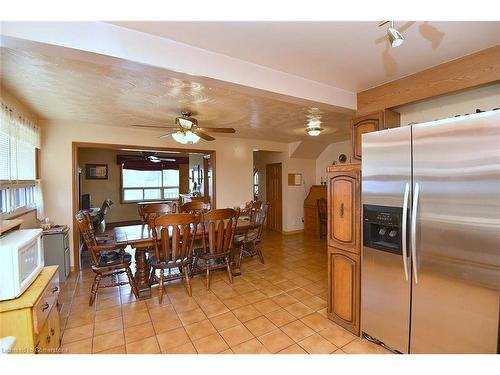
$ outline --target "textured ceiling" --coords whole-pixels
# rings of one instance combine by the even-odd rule
[[[272,140],[282,142],[292,142],[307,138],[304,129],[309,117],[320,116],[325,131],[320,138],[331,142],[348,139],[350,115],[337,113],[311,106],[301,105],[252,94],[199,82],[196,77],[180,78],[178,74],[166,70],[115,59],[113,64],[97,64],[92,62],[44,55],[37,52],[1,47],[0,77],[2,85],[38,113],[43,119],[60,120],[111,126],[129,127],[134,124],[145,125],[171,125],[183,109],[193,111],[201,126],[232,127],[236,129],[235,137]]]
[[[394,25],[401,30],[406,40],[402,47],[390,48],[386,35],[387,27],[378,27],[378,21],[351,21],[299,22],[266,21],[236,22],[221,21],[215,22],[121,21],[113,24],[170,39],[230,56],[354,92],[358,92],[492,46],[500,43],[500,22],[462,21],[398,21]]]

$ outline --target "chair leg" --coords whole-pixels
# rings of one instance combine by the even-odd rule
[[[238,268],[241,268],[242,261],[244,252],[243,245],[243,243],[240,247],[240,250],[238,264]]]
[[[186,287],[188,294],[189,297],[193,296],[192,295],[192,288],[189,273],[188,266],[184,266],[183,269],[184,274],[185,278]]]
[[[210,290],[210,267],[209,260],[206,260],[206,284],[207,290]]]
[[[139,299],[139,295],[137,287],[135,283],[135,280],[130,269],[130,267],[128,267],[127,266],[126,271],[128,278],[130,284],[134,295],[137,298],[135,299]]]
[[[164,288],[163,284],[164,274],[164,270],[162,269],[160,269],[159,290],[159,303],[162,304],[163,296],[163,290]]]
[[[89,306],[92,306],[95,300],[97,292],[102,276],[101,274],[96,274],[91,290],[91,294],[89,302]]]
[[[229,280],[231,284],[233,283],[233,279],[231,267],[229,257],[227,257],[225,258],[227,269]]]
[[[264,259],[261,248],[261,244],[259,243],[254,245],[256,251],[259,257],[262,264],[265,264]]]

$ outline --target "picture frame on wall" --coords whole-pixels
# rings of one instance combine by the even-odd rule
[[[104,180],[108,179],[108,165],[106,164],[87,164],[86,163],[85,168],[86,174],[85,172],[86,179]]]

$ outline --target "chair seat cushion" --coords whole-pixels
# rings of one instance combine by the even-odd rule
[[[100,253],[99,262],[99,266],[103,267],[115,265],[122,263],[121,260],[119,251],[107,251],[109,252],[104,252]],[[124,259],[124,263],[130,263],[132,258],[130,253],[125,253]]]

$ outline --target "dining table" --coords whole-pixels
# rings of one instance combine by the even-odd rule
[[[135,250],[135,263],[136,271],[134,277],[139,293],[139,299],[145,299],[151,297],[151,286],[149,280],[149,267],[147,259],[147,252],[155,246],[150,227],[145,224],[134,225],[118,226],[113,228],[114,234],[114,241],[117,246],[124,247],[128,245]],[[246,218],[239,218],[236,225],[235,234],[243,234],[250,230],[256,229],[257,225]],[[199,224],[196,235],[201,237],[203,233],[203,227]],[[233,269],[233,276],[237,276],[241,274],[238,269]]]

